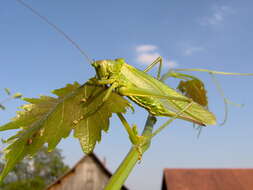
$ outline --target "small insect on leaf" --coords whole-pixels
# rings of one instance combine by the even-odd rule
[[[205,107],[208,105],[208,99],[206,93],[205,86],[204,88],[204,84],[201,80],[195,79],[191,79],[193,80],[181,81],[177,87],[178,90],[186,96],[190,98],[195,102],[196,102]]]

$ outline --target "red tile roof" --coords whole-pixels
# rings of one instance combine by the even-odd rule
[[[253,190],[253,169],[165,169],[164,172],[162,189],[165,190]]]

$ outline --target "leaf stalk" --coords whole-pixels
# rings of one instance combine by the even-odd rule
[[[138,163],[139,159],[139,154],[140,154],[136,147],[133,146],[130,150],[127,155],[122,162],[116,171],[110,179],[108,183],[105,188],[105,190],[117,190],[121,189],[127,178],[133,169],[136,164]],[[154,116],[150,115],[149,115],[146,121],[146,123],[144,129],[141,136],[148,137],[151,135],[152,135],[153,127],[154,126],[156,122],[156,118]],[[149,149],[151,143],[150,141],[143,146],[141,148],[142,153],[143,153]]]

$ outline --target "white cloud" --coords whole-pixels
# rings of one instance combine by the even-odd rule
[[[228,15],[233,14],[234,12],[232,8],[228,6],[224,6],[224,5],[222,6],[213,8],[212,14],[209,16],[204,17],[200,20],[200,24],[204,26],[213,25],[217,25],[223,23],[225,19]]]
[[[178,63],[176,61],[172,60],[168,61],[166,61],[165,64],[165,66],[168,66],[170,68],[174,68],[178,66]]]
[[[148,53],[142,53],[137,55],[137,61],[142,64],[150,64],[156,59],[160,56],[160,54],[156,52],[152,52]]]
[[[148,52],[153,51],[158,49],[158,47],[154,45],[140,45],[136,47],[136,51],[140,53],[143,52]]]
[[[188,46],[190,47],[185,47],[183,50],[183,55],[188,56],[190,56],[195,53],[200,52],[206,50],[202,47],[194,46]]]
[[[178,43],[178,47],[179,47],[181,52],[183,56],[192,56],[194,54],[200,53],[206,50],[205,47],[204,47],[200,45],[196,45],[196,43],[190,41],[186,42],[188,41],[186,41]]]
[[[148,65],[150,64],[160,56],[162,56],[161,55],[158,50],[158,47],[154,45],[140,45],[135,47],[135,50],[137,54],[136,61],[141,64],[145,64]],[[177,62],[172,60],[168,61],[167,59],[163,59],[163,61],[164,65],[162,66],[173,68],[178,66]]]
[[[147,44],[145,45],[140,45],[135,47],[135,50],[137,54],[137,59],[136,57],[137,62],[141,63],[142,64],[150,64],[156,59],[160,56],[160,55],[157,50],[158,50],[158,47],[154,45]]]

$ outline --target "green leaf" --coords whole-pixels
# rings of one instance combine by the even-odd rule
[[[8,88],[4,88],[5,91],[7,95],[11,95],[10,89]]]
[[[180,82],[177,88],[179,91],[183,93],[183,95],[184,95],[190,98],[194,101],[205,107],[208,105],[208,101],[204,84],[201,80],[197,79],[191,79],[193,80],[181,81]]]
[[[101,130],[107,131],[109,127],[109,119],[113,113],[125,112],[129,102],[114,92],[110,97],[108,101],[101,106],[102,99],[107,89],[106,87],[96,86],[87,84],[87,83],[81,86],[77,83],[73,84],[69,84],[65,87],[60,89],[54,90],[53,93],[58,96],[57,98],[46,96],[42,96],[39,98],[24,98],[22,99],[30,103],[21,107],[22,111],[17,112],[17,116],[10,122],[0,127],[0,131],[12,129],[18,129],[20,130],[6,141],[11,144],[5,149],[5,154],[6,164],[0,177],[0,183],[18,161],[22,160],[25,156],[35,154],[46,142],[48,145],[48,149],[52,151],[62,138],[68,137],[72,129],[75,129],[74,136],[78,138],[85,152],[91,152],[95,146],[96,142],[101,140]]]
[[[5,106],[4,107],[1,103],[0,105],[0,109],[5,110],[6,109]]]
[[[12,98],[17,99],[21,98],[22,96],[22,94],[20,93],[15,93],[12,97]]]
[[[94,148],[95,144],[101,140],[101,130],[108,131],[109,125],[109,119],[113,113],[118,113],[127,111],[125,108],[130,105],[127,101],[117,94],[116,93],[112,93],[108,100],[104,103],[102,107],[101,106],[102,99],[105,95],[106,91],[100,87],[95,89],[91,86],[86,88],[84,95],[86,97],[90,97],[85,101],[87,102],[85,108],[87,110],[86,113],[93,112],[89,117],[83,117],[83,115],[78,119],[74,121],[76,126],[74,130],[74,136],[79,139],[82,148],[85,153],[91,153]],[[89,100],[95,98],[95,100],[91,101]],[[89,95],[92,94],[92,96]]]

